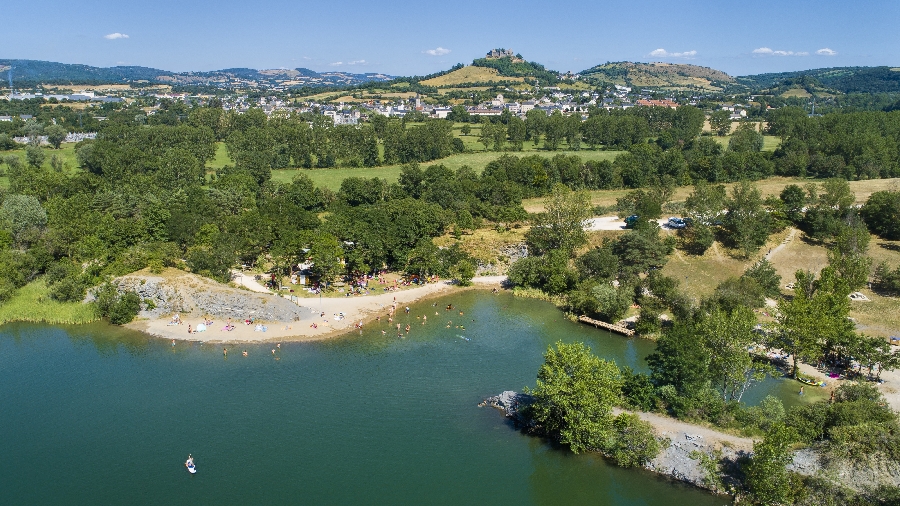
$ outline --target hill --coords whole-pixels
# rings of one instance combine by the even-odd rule
[[[454,86],[464,84],[517,81],[521,83],[525,79],[521,77],[513,77],[501,76],[497,69],[478,66],[473,66],[464,67],[442,75],[426,80],[420,81],[419,84],[436,87],[445,86]]]
[[[543,65],[533,62],[525,61],[519,54],[514,57],[508,56],[497,58],[480,58],[473,61],[472,66],[496,69],[500,76],[509,77],[519,77],[524,78],[528,77],[537,78],[543,84],[551,84],[557,81],[557,73],[546,69]]]
[[[843,93],[893,93],[900,92],[900,68],[894,68],[886,66],[877,67],[845,67],[825,68],[791,72],[761,74],[737,77],[737,81],[749,87],[754,90],[803,88],[824,88]]]
[[[96,67],[78,64],[68,64],[34,60],[0,59],[0,71],[6,72],[11,66],[15,86],[34,86],[40,84],[98,84],[144,82],[183,85],[205,85],[225,88],[248,87],[267,88],[305,86],[350,86],[375,81],[390,81],[394,77],[376,73],[356,74],[341,72],[328,72],[320,73],[306,68],[261,70],[246,68],[234,68],[205,72],[174,72],[137,66]]]
[[[638,88],[643,87],[666,88],[685,88],[696,87],[707,90],[716,91],[723,89],[727,85],[732,85],[736,83],[735,79],[724,72],[706,67],[687,64],[614,62],[595,66],[579,73],[584,78],[602,83],[614,84]]]

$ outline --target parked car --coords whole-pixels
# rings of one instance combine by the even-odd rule
[[[627,217],[626,217],[624,221],[625,221],[625,228],[633,228],[639,219],[639,215],[631,215]]]
[[[668,227],[674,229],[682,229],[686,227],[688,223],[684,219],[676,217],[670,217],[668,220]]]

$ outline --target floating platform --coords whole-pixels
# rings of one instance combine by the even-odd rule
[[[580,322],[592,325],[598,328],[602,328],[606,330],[631,337],[635,335],[635,331],[623,326],[593,319],[583,315],[578,318]]]

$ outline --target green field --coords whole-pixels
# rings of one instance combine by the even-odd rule
[[[206,163],[206,167],[209,169],[220,169],[228,165],[233,163],[233,162],[228,154],[227,148],[224,142],[216,142],[216,152],[214,158]]]
[[[58,302],[50,298],[48,288],[43,280],[37,280],[17,290],[14,296],[0,306],[0,324],[12,322],[23,322],[61,324],[78,324],[92,322],[98,319],[91,305],[75,302],[66,303]]]
[[[780,138],[776,136],[764,135],[763,137],[764,139],[762,151],[773,152],[777,149],[781,142]],[[718,135],[713,138],[718,142],[725,148],[727,148],[731,135],[719,137]]]
[[[297,169],[272,170],[272,179],[281,182],[290,182],[294,176],[302,172],[310,177],[317,186],[322,186],[334,190],[339,189],[341,182],[348,177],[364,177],[369,178],[378,177],[393,182],[397,181],[403,165],[392,165],[388,166],[367,168]],[[557,155],[575,155],[581,157],[583,161],[592,160],[613,160],[621,151],[586,151],[555,151],[507,152],[486,152],[462,153],[442,159],[420,164],[423,168],[431,165],[442,164],[447,167],[456,170],[465,165],[470,167],[480,174],[488,163],[505,154],[516,156],[535,155],[551,158]]]
[[[74,143],[64,143],[59,150],[47,147],[43,148],[46,155],[43,167],[51,168],[51,160],[54,155],[58,156],[68,168],[69,172],[77,170],[78,165],[76,156]],[[26,164],[25,148],[24,147],[14,150],[0,151],[0,159],[10,155],[14,155],[19,157],[23,165]],[[9,180],[5,173],[8,168],[5,164],[2,167],[3,174],[0,178],[0,187],[5,188],[9,188]]]

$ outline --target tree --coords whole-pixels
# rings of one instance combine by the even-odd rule
[[[900,240],[900,191],[879,191],[872,194],[860,210],[861,215],[870,231],[880,237],[890,240]]]
[[[685,201],[685,210],[693,222],[705,225],[716,225],[720,220],[727,198],[727,194],[724,184],[712,185],[700,179],[695,185],[692,192]]]
[[[753,382],[762,380],[773,369],[755,361],[749,351],[757,340],[757,335],[754,331],[756,317],[750,308],[743,306],[728,312],[715,310],[704,317],[698,326],[699,339],[703,342],[710,358],[709,367],[709,377],[713,385],[717,385],[724,400],[740,402],[742,396]]]
[[[724,228],[732,245],[740,249],[744,255],[748,256],[764,244],[768,237],[771,218],[763,206],[763,202],[758,187],[746,181],[742,181],[734,186],[731,196],[726,202],[726,214],[724,220]]]
[[[309,247],[309,256],[312,260],[311,272],[322,281],[328,283],[340,272],[341,266],[341,260],[344,256],[344,252],[338,239],[327,233],[318,233],[313,237]]]
[[[765,259],[764,258],[746,270],[742,276],[752,279],[757,282],[762,289],[765,296],[775,298],[779,296],[781,292],[781,277],[777,273],[772,263]]]
[[[512,116],[507,125],[507,133],[510,141],[513,147],[511,148],[515,151],[522,151],[524,142],[526,135],[526,126],[524,120],[516,116]]]
[[[807,204],[807,193],[798,185],[792,184],[785,187],[780,194],[780,199],[783,203],[785,212],[788,219],[795,224],[799,223],[803,217],[803,211]]]
[[[560,250],[570,257],[574,256],[575,250],[587,242],[587,236],[584,230],[584,222],[591,215],[590,200],[586,192],[574,192],[563,186],[557,184],[545,201],[546,211],[534,217],[532,227],[526,234],[526,242],[533,253],[540,254],[552,250]]]
[[[474,264],[470,260],[464,259],[455,264],[451,274],[457,279],[459,286],[469,286],[472,284],[472,280],[476,272]]]
[[[490,147],[494,142],[494,130],[496,129],[494,124],[488,121],[482,124],[479,134],[479,141],[484,147],[485,151],[489,151]]]
[[[573,452],[578,453],[587,450],[607,448],[614,433],[612,408],[620,399],[622,384],[620,372],[615,363],[595,357],[583,343],[566,344],[559,342],[549,348],[544,356],[545,360],[539,370],[535,389],[529,392],[534,398],[534,403],[528,407],[527,413],[545,432],[558,438],[561,443],[569,446]]]
[[[26,160],[29,165],[34,168],[40,168],[45,161],[46,155],[44,151],[40,147],[33,145],[27,145],[26,148]]]
[[[697,329],[692,321],[678,320],[672,328],[666,330],[658,340],[656,349],[646,359],[651,372],[651,380],[656,386],[672,385],[679,396],[691,396],[705,387],[709,383],[708,376],[710,357],[702,341],[697,338]]]
[[[5,196],[0,207],[0,221],[5,221],[9,224],[13,240],[17,243],[23,242],[33,234],[42,230],[46,225],[48,221],[47,213],[36,197],[28,195],[14,195]]]
[[[460,130],[462,135],[468,136],[471,132],[471,126],[467,123],[462,126]]]
[[[48,143],[52,145],[55,149],[59,149],[61,144],[65,139],[67,135],[67,131],[60,125],[53,124],[46,127],[44,131],[47,137]]]
[[[795,293],[793,298],[779,301],[776,316],[778,332],[777,343],[793,357],[793,377],[798,375],[798,361],[803,360],[817,360],[821,357],[829,342],[839,342],[845,340],[846,336],[853,332],[853,324],[847,318],[850,309],[848,295],[850,290],[845,281],[839,278],[831,267],[827,267],[821,271],[818,281],[812,273],[800,271],[796,272]]]
[[[745,153],[761,151],[764,143],[763,135],[755,129],[755,124],[751,123],[742,123],[732,135],[728,145],[728,150],[732,152]]]
[[[731,123],[730,114],[728,111],[719,109],[710,114],[709,119],[710,126],[713,132],[718,136],[727,136],[731,129]]]
[[[855,213],[851,213],[848,217],[840,226],[838,234],[834,239],[828,253],[829,265],[833,267],[838,275],[848,284],[850,290],[856,290],[866,285],[870,272],[872,261],[866,254],[870,237],[869,233],[866,227]]]
[[[752,456],[745,470],[747,486],[751,495],[759,504],[772,505],[792,504],[793,489],[790,476],[785,467],[792,461],[791,445],[796,439],[796,434],[794,430],[783,424],[775,424],[765,435],[762,441],[754,442],[754,448]]]

